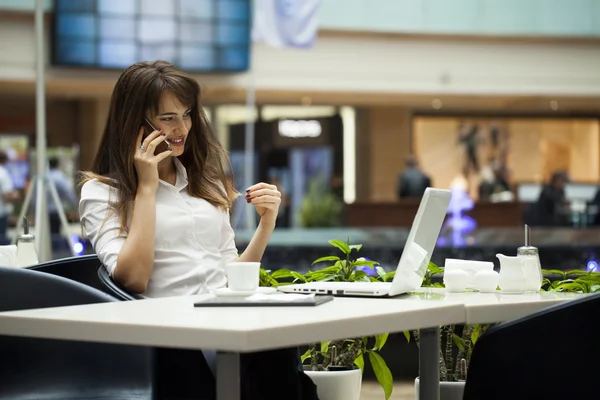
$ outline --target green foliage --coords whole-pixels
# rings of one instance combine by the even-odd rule
[[[322,268],[308,271],[305,275],[285,269],[275,271],[261,270],[260,275],[260,285],[273,287],[293,283],[303,282],[326,281],[353,282],[385,281],[394,278],[375,262],[361,257],[357,257],[358,253],[362,248],[361,244],[350,245],[349,238],[347,242],[339,240],[330,240],[329,243],[335,252],[342,253],[338,255],[331,255],[318,258],[311,265],[323,264]],[[378,381],[384,390],[386,400],[390,398],[393,388],[393,377],[389,368],[379,353],[387,341],[389,334],[384,333],[370,337],[351,338],[324,342],[310,345],[308,349],[301,357],[302,363],[309,362],[312,370],[325,371],[332,363],[333,354],[337,355],[335,360],[336,364],[349,368],[359,368],[364,371],[366,357],[369,361]],[[375,270],[377,277],[369,277],[366,272],[357,269],[357,267],[366,267]]]
[[[456,333],[456,326],[441,326],[440,348],[445,350],[445,354],[440,353],[440,376],[442,381],[461,381],[466,379],[472,350],[479,338],[493,325],[489,324],[464,325],[461,335]],[[543,278],[542,291],[585,293],[594,293],[600,291],[600,273],[580,270],[541,270],[545,275],[554,274],[559,276],[559,280],[551,281],[547,278]],[[443,283],[433,282],[431,277],[435,274],[443,274],[444,269],[430,262],[426,275],[423,280],[422,287],[444,287]],[[419,342],[419,331],[417,330],[412,333],[418,346]],[[407,342],[411,341],[411,332],[404,332]]]
[[[600,291],[600,273],[596,272],[579,270],[566,270],[568,271],[554,270],[543,270],[543,274],[554,274],[559,275],[559,279],[552,282],[547,278],[544,278],[542,285],[542,290],[557,292],[591,293],[593,293]]]
[[[327,186],[323,180],[319,179],[314,179],[310,184],[308,193],[304,198],[301,208],[299,212],[299,216],[302,227],[308,228],[321,227],[335,227],[340,225],[340,217],[343,206],[341,200],[336,197],[330,190],[326,189]]]

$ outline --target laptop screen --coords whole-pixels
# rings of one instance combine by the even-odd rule
[[[418,209],[397,268],[397,271],[392,284],[391,295],[417,290],[421,285],[443,224],[451,197],[451,192],[447,190],[427,188]]]

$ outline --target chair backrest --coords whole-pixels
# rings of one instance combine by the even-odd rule
[[[38,308],[53,307],[119,301],[108,294],[81,283],[59,276],[29,269],[21,269],[9,267],[0,267],[0,311],[7,311]]]
[[[0,336],[0,399],[70,399],[93,398],[125,398],[150,399],[154,390],[153,383],[154,351],[150,348],[131,346],[6,336]],[[32,270],[0,267],[0,311],[5,311],[99,303],[119,301],[112,296],[83,284],[59,276]]]
[[[484,399],[488,400],[513,399],[566,399],[595,398],[597,394],[596,378],[597,372],[590,361],[600,359],[600,350],[596,318],[600,304],[600,292],[551,307],[526,317],[491,328],[479,339],[474,347],[468,373],[463,400]]]
[[[96,254],[90,254],[77,257],[71,257],[53,260],[35,265],[27,268],[29,269],[63,277],[92,287],[112,295],[99,280],[96,272],[101,263]]]
[[[122,288],[111,278],[108,272],[104,266],[100,266],[97,270],[97,275],[105,290],[113,296],[120,300],[127,301],[131,300],[135,300],[141,298],[140,296],[133,295]]]

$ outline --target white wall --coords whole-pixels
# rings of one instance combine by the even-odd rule
[[[492,41],[441,40],[410,39],[395,37],[322,35],[313,50],[286,50],[271,48],[260,44],[254,46],[252,65],[254,74],[208,75],[199,78],[204,84],[214,87],[244,87],[253,81],[258,90],[316,92],[367,92],[382,93],[445,94],[600,95],[600,46],[596,43],[516,43]],[[24,19],[0,20],[0,81],[20,80],[33,81],[35,68],[34,60],[33,23]],[[50,67],[47,75],[49,83],[60,81],[69,82],[90,81],[111,86],[119,73],[73,69],[63,69]]]
[[[352,30],[434,34],[451,34],[513,36],[591,36],[598,37],[600,33],[600,3],[596,0],[327,0],[322,2],[319,12],[319,23],[322,28]]]

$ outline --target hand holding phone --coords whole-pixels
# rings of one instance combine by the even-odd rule
[[[148,121],[144,121],[140,127],[136,143],[136,151],[134,157],[134,163],[137,174],[138,186],[138,190],[149,191],[156,191],[159,183],[158,164],[172,154],[172,147],[165,143],[166,135],[158,130],[154,130],[149,133],[149,129],[155,128]]]
[[[142,126],[144,129],[144,134],[142,138],[142,142],[149,135],[154,131],[158,131],[148,119],[144,118]],[[156,155],[166,151],[172,150],[171,144],[168,139],[164,139],[164,141],[157,146],[154,153]]]

